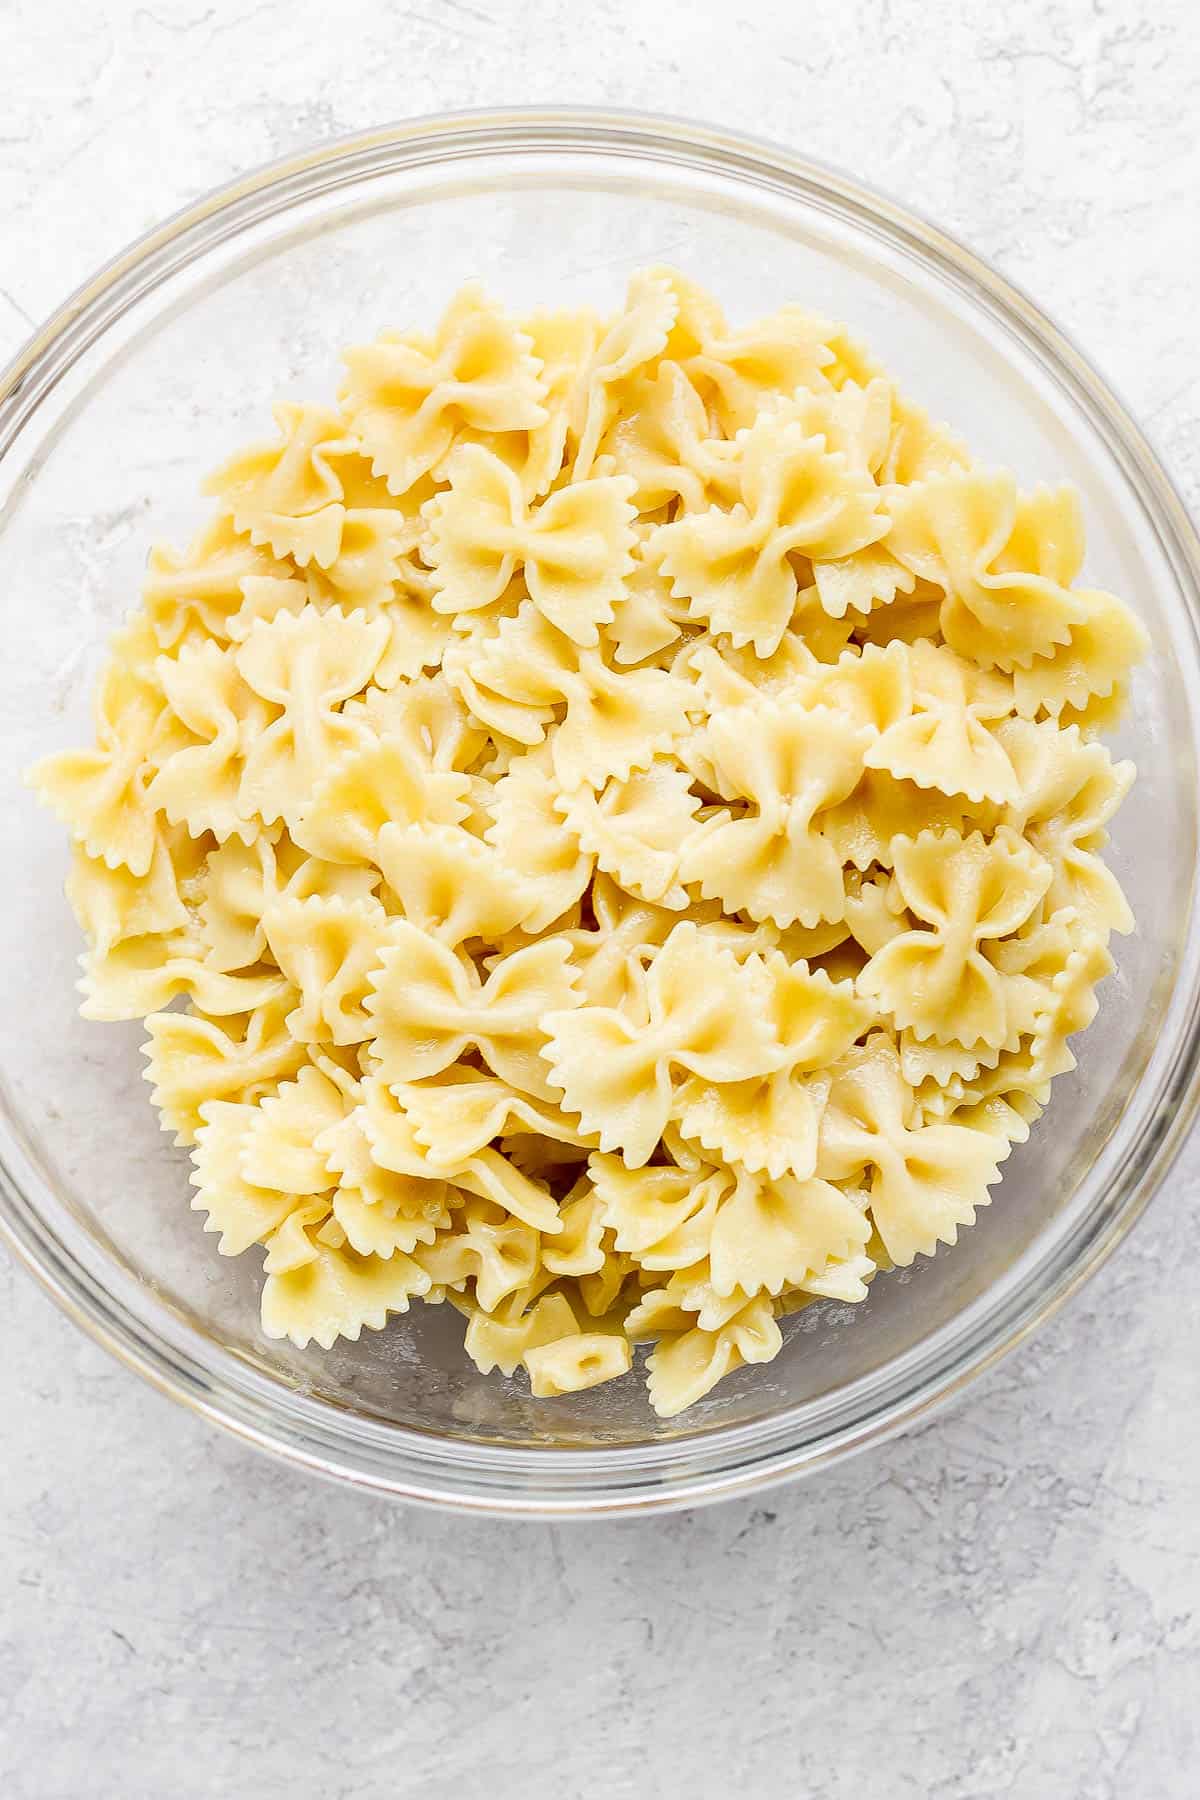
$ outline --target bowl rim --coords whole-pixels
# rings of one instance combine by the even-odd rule
[[[275,1382],[168,1312],[150,1324],[79,1259],[54,1226],[63,1209],[7,1127],[0,1134],[0,1237],[80,1328],[154,1386],[257,1448],[325,1476],[426,1505],[494,1515],[556,1517],[608,1515],[691,1506],[756,1490],[886,1440],[944,1405],[1051,1316],[1102,1265],[1142,1213],[1175,1159],[1200,1104],[1200,960],[1194,899],[1189,920],[1191,953],[1175,979],[1187,1005],[1150,1120],[1109,1179],[1127,1184],[1120,1210],[1041,1285],[1026,1280],[967,1331],[967,1319],[989,1290],[934,1337],[937,1350],[906,1385],[896,1373],[863,1411],[806,1440],[787,1428],[802,1408],[657,1443],[625,1447],[485,1446],[362,1419]],[[352,134],[265,163],[202,196],[132,242],[76,289],[33,334],[0,376],[0,459],[46,394],[126,309],[181,268],[262,218],[379,169],[417,166],[500,152],[568,151],[651,157],[818,201],[908,249],[997,317],[1070,389],[1139,498],[1177,580],[1194,633],[1200,623],[1200,540],[1168,474],[1122,402],[1061,329],[1012,282],[919,213],[841,171],[764,139],[685,119],[628,109],[573,107],[478,109],[430,114]]]

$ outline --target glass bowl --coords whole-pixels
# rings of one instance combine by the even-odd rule
[[[1196,1108],[1197,964],[1198,544],[1178,500],[1135,425],[1074,349],[1027,300],[942,233],[850,180],[776,148],[673,121],[606,113],[526,111],[414,121],[320,149],[253,174],[177,216],[104,269],[51,319],[0,381],[0,597],[10,649],[3,676],[3,839],[14,858],[2,888],[7,977],[3,1025],[0,1225],[11,1244],[66,1311],[155,1384],[242,1436],[313,1469],[412,1499],[507,1513],[605,1513],[695,1503],[818,1467],[919,1417],[1033,1328],[1105,1258],[1159,1185]],[[447,1308],[423,1308],[328,1354],[269,1343],[258,1330],[256,1259],[221,1260],[189,1205],[185,1158],[158,1129],[141,1074],[140,1027],[85,1024],[76,1017],[78,933],[61,893],[67,855],[62,831],[20,785],[19,771],[52,748],[90,741],[89,691],[108,636],[135,600],[150,539],[186,540],[204,512],[198,481],[228,450],[262,433],[273,399],[333,394],[340,346],[394,323],[431,322],[454,288],[475,275],[511,305],[616,303],[633,268],[672,261],[712,288],[735,320],[795,299],[850,322],[915,398],[966,436],[980,458],[1012,464],[1024,482],[1068,478],[1081,489],[1089,528],[1088,578],[1131,598],[1154,641],[1117,748],[1139,762],[1140,783],[1116,822],[1111,855],[1138,917],[1073,1075],[1058,1081],[1049,1115],[1010,1160],[992,1203],[955,1249],[876,1282],[861,1307],[816,1306],[794,1320],[778,1361],[736,1375],[679,1420],[655,1421],[638,1374],[572,1400],[534,1401],[520,1382],[479,1376],[461,1349],[461,1321]]]

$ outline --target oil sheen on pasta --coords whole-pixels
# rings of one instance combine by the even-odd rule
[[[1023,490],[917,409],[843,329],[794,305],[737,327],[683,275],[655,268],[634,276],[619,314],[546,311],[518,319],[470,286],[431,330],[396,331],[347,351],[340,406],[279,405],[276,436],[232,457],[206,484],[216,509],[189,549],[153,548],[142,603],[116,638],[96,699],[96,748],[50,757],[32,778],[72,834],[69,894],[86,935],[83,1013],[97,1021],[145,1017],[149,1082],[165,1128],[194,1149],[194,1205],[226,1255],[264,1249],[263,1331],[304,1346],[383,1327],[415,1299],[457,1307],[480,1370],[527,1373],[535,1396],[558,1396],[624,1375],[644,1341],[650,1404],[669,1417],[782,1345],[779,1318],[823,1298],[860,1302],[876,1272],[954,1244],[1044,1107],[1132,916],[1100,851],[1134,769],[1113,761],[1097,735],[1117,717],[1144,632],[1120,599],[1080,583],[1084,532],[1070,488]]]

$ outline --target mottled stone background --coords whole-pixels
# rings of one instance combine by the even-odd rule
[[[1200,1322],[1191,1256],[1199,1147],[1118,1258],[1057,1321],[928,1428],[804,1485],[693,1515],[600,1527],[461,1523],[318,1485],[259,1459],[163,1401],[82,1339],[19,1273],[0,1261],[0,1792],[6,1800],[446,1800],[787,1795],[951,1800],[1190,1800],[1199,1793],[1200,1447],[1196,1428]],[[1188,498],[1200,494],[1200,361],[1197,354],[1200,20],[1194,0],[757,0],[527,0],[152,1],[0,0],[0,358],[93,267],[162,215],[259,160],[393,117],[464,105],[573,100],[657,108],[753,129],[842,164],[936,217],[1033,292],[1107,371],[1152,433]]]

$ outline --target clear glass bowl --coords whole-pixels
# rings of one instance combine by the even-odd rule
[[[249,1440],[317,1470],[409,1498],[512,1513],[598,1513],[695,1503],[819,1466],[922,1415],[1041,1321],[1119,1241],[1162,1178],[1196,1108],[1197,938],[1198,543],[1178,500],[1135,425],[1074,349],[1023,297],[942,233],[847,179],[778,149],[672,121],[598,113],[517,112],[415,121],[296,157],[250,176],[176,217],[111,264],[59,311],[0,380],[0,598],[10,650],[3,674],[3,838],[12,857],[2,896],[7,980],[3,1021],[0,1227],[22,1258],[77,1321],[156,1384]],[[89,689],[110,632],[136,600],[148,541],[187,538],[202,515],[198,481],[227,451],[262,432],[273,399],[333,393],[339,347],[391,324],[431,320],[457,285],[476,275],[509,304],[616,302],[633,268],[673,261],[712,287],[735,320],[795,299],[850,322],[915,397],[1026,482],[1067,477],[1081,488],[1089,527],[1089,578],[1131,598],[1154,639],[1118,749],[1137,758],[1140,783],[1116,823],[1112,856],[1138,917],[1073,1076],[1057,1082],[1050,1114],[1009,1162],[992,1204],[954,1250],[877,1282],[860,1308],[815,1307],[795,1320],[778,1361],[737,1375],[680,1420],[655,1421],[638,1375],[573,1400],[533,1401],[522,1384],[476,1374],[451,1309],[421,1309],[329,1354],[272,1345],[258,1332],[255,1258],[222,1261],[188,1204],[186,1158],[159,1133],[141,1075],[140,1027],[85,1024],[76,1017],[78,933],[62,895],[64,835],[19,783],[19,771],[47,750],[90,739]]]

